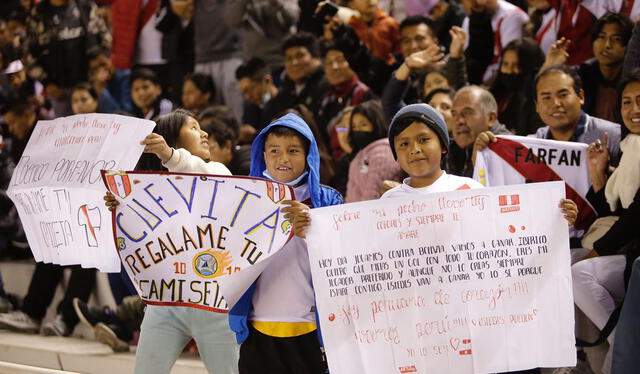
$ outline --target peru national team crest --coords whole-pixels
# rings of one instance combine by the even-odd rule
[[[131,192],[131,185],[129,175],[125,173],[115,173],[106,175],[106,178],[109,189],[113,194],[121,198],[126,198]]]
[[[285,187],[283,184],[278,183],[270,181],[268,181],[267,183],[266,181],[267,189],[267,194],[270,199],[276,204],[283,200],[284,200],[286,194]]]

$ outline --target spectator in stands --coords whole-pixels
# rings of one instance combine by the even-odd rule
[[[95,113],[99,111],[99,98],[94,88],[88,82],[82,82],[73,87],[71,91],[71,105],[74,114],[82,114]]]
[[[26,100],[40,108],[45,105],[44,86],[40,82],[27,76],[27,73],[21,60],[16,60],[9,63],[4,72],[7,81],[3,88],[3,95],[8,99]]]
[[[274,75],[278,75],[283,69],[283,57],[281,53],[283,42],[286,38],[293,34],[293,27],[297,22],[300,9],[296,0],[274,0],[270,1],[256,0],[233,0],[228,2],[227,7],[226,22],[234,29],[241,29],[245,61],[257,57],[266,62]]]
[[[603,235],[592,242],[592,251],[587,255],[585,260],[575,263],[572,268],[574,299],[576,304],[599,329],[603,330],[613,312],[624,297],[626,284],[629,279],[633,262],[640,254],[640,236],[636,226],[640,219],[640,157],[640,69],[635,69],[629,76],[624,78],[620,87],[620,115],[624,124],[623,131],[624,136],[620,144],[622,155],[617,169],[609,176],[610,159],[607,145],[609,137],[600,138],[590,144],[588,151],[588,165],[592,186],[586,197],[597,211],[599,217],[614,216],[620,217],[614,222],[609,224]],[[609,372],[612,349],[611,347],[603,368],[603,372]],[[614,333],[608,336],[609,343],[613,347]]]
[[[240,33],[229,27],[225,21],[228,2],[217,0],[196,0],[195,5],[194,19],[195,35],[195,50],[196,60],[195,71],[210,75],[214,81],[216,88],[216,96],[213,100],[217,103],[223,104],[231,108],[238,117],[242,116],[243,105],[242,96],[234,76],[236,69],[242,64],[241,38]]]
[[[319,43],[315,36],[305,32],[301,32],[290,37],[283,43],[284,64],[286,76],[277,95],[273,100],[273,104],[269,106],[269,112],[265,114],[265,118],[273,119],[278,114],[299,104],[303,104],[315,115],[320,107],[322,98],[328,86],[321,64]]]
[[[162,56],[167,62],[168,78],[167,76],[168,90],[165,95],[173,102],[180,102],[180,98],[182,93],[181,88],[184,77],[194,71],[195,59],[195,42],[194,38],[195,32],[193,20],[194,4],[194,0],[162,0],[160,12],[166,13],[157,24],[157,29],[162,32]]]
[[[469,44],[475,43],[475,38],[486,38],[487,35],[483,34],[469,33],[472,28],[469,27],[472,15],[486,15],[490,16],[493,34],[492,43],[493,54],[489,65],[483,73],[482,80],[485,82],[489,80],[498,68],[498,62],[502,51],[507,44],[511,41],[522,36],[522,30],[524,25],[529,19],[528,15],[521,9],[510,3],[505,0],[489,0],[485,1],[471,0],[462,0],[461,3],[467,15],[463,23],[463,29],[470,35]]]
[[[116,111],[123,110],[130,112],[132,111],[131,93],[129,80],[130,74],[116,74],[111,61],[106,51],[99,51],[92,57],[90,61],[89,80],[99,96],[99,112],[104,113],[112,113]]]
[[[349,143],[349,126],[351,119],[351,115],[353,111],[353,107],[345,107],[337,117],[338,121],[336,125],[336,131],[338,142],[344,154],[335,162],[335,173],[328,185],[334,188],[343,195],[345,195],[347,186],[349,169],[349,165],[352,159],[352,149]]]
[[[611,121],[615,121],[617,116],[615,115],[618,98],[616,94],[616,90],[622,76],[623,63],[628,43],[631,37],[633,26],[633,22],[626,16],[616,13],[607,13],[596,21],[592,30],[591,36],[594,58],[581,64],[578,71],[583,83],[586,98],[582,109],[588,114]]]
[[[499,69],[490,89],[498,104],[498,122],[505,124],[507,128],[517,135],[525,136],[534,132],[541,126],[542,122],[536,112],[533,97],[534,89],[533,85],[535,77],[544,61],[544,55],[535,40],[528,38],[517,38],[510,42],[502,51]]]
[[[202,73],[192,73],[185,76],[182,86],[182,106],[186,109],[197,115],[211,105],[215,96],[215,88],[213,80],[209,75]]]
[[[497,120],[497,104],[492,94],[487,90],[478,86],[466,86],[457,92],[452,103],[453,129],[452,134],[454,140],[450,146],[447,162],[447,172],[454,175],[471,177],[473,173],[473,159],[474,144],[478,135],[484,132],[489,132],[497,135],[510,134],[509,130]]]
[[[85,0],[45,0],[40,2],[33,8],[28,20],[29,50],[31,54],[28,60],[32,63],[29,74],[46,83],[46,93],[51,98],[57,116],[70,115],[69,97],[70,89],[77,83],[88,80],[89,54],[92,50],[110,47],[111,37],[102,18],[98,15],[98,7],[92,2]]]
[[[233,175],[249,175],[251,160],[251,145],[238,145],[237,142],[240,124],[234,113],[227,106],[213,106],[201,112],[199,118],[202,130],[208,134],[210,156],[210,160],[224,164],[230,170]]]
[[[273,111],[270,107],[274,102],[270,101],[278,95],[278,88],[275,86],[273,77],[270,70],[265,61],[259,58],[253,58],[238,67],[236,71],[236,78],[244,99],[243,123],[253,126],[255,130],[260,130],[270,122],[272,118],[268,118]]]
[[[100,0],[93,0],[97,3],[109,6],[112,20],[112,27],[113,41],[111,51],[111,60],[114,70],[114,82],[127,82],[110,92],[123,105],[121,109],[133,113],[133,106],[130,99],[125,98],[130,95],[129,83],[131,72],[134,66],[151,64],[161,71],[163,62],[161,54],[161,32],[155,29],[156,14],[159,7],[160,0]],[[161,72],[163,78],[169,77],[166,72]]]
[[[184,348],[191,339],[195,340],[204,363],[209,372],[227,374],[237,373],[238,347],[228,326],[227,313],[177,306],[168,306],[148,305],[145,311],[136,357],[135,372],[141,374],[154,373],[168,373]],[[210,158],[209,149],[201,140],[208,135],[200,129],[199,123],[193,114],[183,109],[179,109],[157,119],[154,133],[148,135],[143,142],[146,153],[139,163],[140,170],[159,171],[165,168],[172,172],[186,172],[202,174],[230,175],[229,170],[222,163],[205,161]],[[108,209],[114,209],[118,204],[112,194],[106,194],[105,198]]]
[[[458,1],[452,0],[437,0],[433,5],[429,12],[429,16],[433,21],[433,31],[439,43],[444,47],[448,54],[451,41],[450,31],[454,26],[461,27],[466,15]]]
[[[157,76],[163,91],[167,94],[171,94],[170,90],[176,81],[171,79],[177,69],[169,64],[165,39],[165,35],[177,18],[173,11],[175,1],[147,0],[93,0],[102,4],[110,5],[113,22],[113,29],[114,43],[112,51],[114,65],[116,69],[116,79],[123,79],[127,77],[132,69],[145,68],[152,70]],[[191,35],[191,42],[188,37],[182,40],[185,47],[193,44]],[[181,74],[176,82],[182,82]],[[183,5],[184,1],[176,2]]]
[[[525,27],[524,35],[533,38],[537,42],[544,53],[546,54],[550,47],[556,42],[557,32],[557,24],[556,20],[557,14],[556,10],[552,7],[548,0],[526,0],[530,10],[530,21]]]
[[[372,55],[382,60],[389,62],[393,62],[393,58],[392,54],[399,51],[400,47],[400,34],[398,21],[378,8],[378,0],[350,0],[346,2],[349,7],[359,12],[359,15],[355,15],[350,18],[348,22],[364,45],[370,50]]]
[[[4,12],[0,11],[2,17],[0,20],[0,50],[2,54],[6,56],[6,62],[8,62],[20,59],[24,57],[24,50],[27,43],[27,35],[26,24],[27,12],[19,6],[14,5],[14,9],[8,9]]]
[[[56,289],[62,279],[64,267],[57,265],[38,262],[32,277],[28,292],[20,309],[9,313],[0,314],[0,326],[26,332],[37,332],[41,326],[41,321],[53,299]],[[42,334],[49,335],[68,336],[79,321],[73,309],[72,300],[77,297],[86,302],[95,284],[95,269],[83,269],[79,265],[71,266],[71,276],[63,300],[57,305],[57,315],[55,319],[42,325]],[[13,137],[11,153],[16,163],[20,158],[33,131],[36,121],[36,113],[33,106],[23,101],[17,101],[9,105],[4,114],[4,118]],[[94,105],[97,109],[97,99]]]
[[[393,74],[386,86],[382,97],[384,112],[387,119],[392,118],[394,114],[406,104],[406,100],[417,101],[421,101],[420,92],[424,91],[420,86],[420,77],[428,69],[438,68],[444,66],[442,59],[444,56],[437,45],[433,44],[424,50],[413,53],[405,58],[404,62],[400,66]],[[409,93],[411,84],[415,87],[414,98]],[[411,79],[412,75],[415,78]]]
[[[563,65],[545,68],[538,73],[534,81],[536,106],[536,110],[545,125],[537,130],[532,136],[539,138],[563,141],[571,141],[589,144],[608,136],[608,153],[612,163],[616,165],[619,155],[621,130],[619,124],[590,116],[582,111],[581,107],[584,102],[584,93],[580,77],[574,69]],[[474,148],[474,152],[483,149],[491,142],[495,141],[495,136],[488,132],[483,132],[477,139]]]
[[[8,101],[3,108],[3,119],[8,129],[11,136],[10,146],[7,152],[14,165],[17,165],[32,133],[38,118],[37,113],[33,105],[24,100],[15,99]]]
[[[580,109],[584,101],[584,93],[579,75],[572,69],[565,66],[546,68],[538,74],[535,81],[536,97],[536,109],[542,120],[546,126],[538,129],[535,134],[536,137],[564,141],[575,141],[589,144],[604,137],[605,132],[609,137],[609,150],[612,160],[617,160],[619,154],[620,128],[618,124],[590,116]]]
[[[593,56],[590,37],[590,31],[596,20],[598,12],[594,7],[606,2],[596,1],[592,2],[581,0],[568,2],[563,0],[548,0],[557,13],[556,20],[556,39],[560,39],[564,38],[571,41],[567,48],[568,55],[567,64],[575,67]]]
[[[345,202],[355,202],[376,199],[381,196],[380,185],[385,180],[394,180],[399,181],[402,171],[393,156],[387,136],[387,128],[380,102],[376,100],[369,100],[354,107],[349,124],[349,144],[355,157],[350,162]]]
[[[351,68],[342,51],[333,42],[329,41],[323,45],[324,70],[326,79],[329,84],[329,86],[323,97],[319,108],[315,118],[321,134],[321,139],[317,139],[318,143],[323,143],[329,147],[333,159],[336,160],[340,158],[342,151],[338,142],[335,126],[337,122],[337,116],[342,109],[347,106],[354,106],[371,98],[372,94],[368,86],[361,82],[359,78]]]
[[[449,88],[438,88],[433,90],[425,97],[424,102],[428,104],[438,111],[443,117],[449,131],[450,137],[453,131],[454,125],[452,111],[453,99],[455,95],[455,91]]]
[[[393,74],[386,85],[383,95],[383,108],[388,121],[404,105],[423,101],[424,95],[424,80],[421,79],[428,70],[444,67],[444,75],[450,87],[457,89],[467,84],[465,61],[463,54],[466,34],[460,27],[453,27],[450,31],[451,39],[450,54],[445,57],[431,28],[431,21],[423,16],[410,16],[401,23],[401,42],[404,61]],[[433,81],[427,80],[428,84]]]
[[[320,183],[328,186],[335,174],[335,168],[333,160],[328,150],[328,147],[322,142],[317,142],[319,156],[320,158],[320,167],[319,171],[320,175]],[[293,108],[286,110],[283,114],[287,114],[291,113],[296,115],[303,119],[304,121],[309,127],[315,139],[321,139],[322,137],[319,129],[313,115],[308,108],[301,103]]]
[[[134,71],[131,75],[131,95],[134,106],[133,115],[139,118],[152,119],[157,116],[168,113],[172,110],[173,105],[169,100],[162,98],[162,88],[156,74],[150,70],[145,68],[141,68]]]
[[[449,82],[443,70],[438,68],[428,68],[422,75],[419,80],[420,96],[422,99],[429,95],[434,89],[448,88],[450,87]]]

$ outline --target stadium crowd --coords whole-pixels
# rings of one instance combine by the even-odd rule
[[[556,369],[554,373],[634,373],[640,370],[640,236],[640,25],[640,0],[337,0],[333,2],[304,0],[5,0],[0,3],[0,105],[2,116],[0,152],[0,257],[11,259],[30,257],[29,247],[15,207],[5,192],[37,121],[83,113],[111,113],[155,120],[160,138],[146,138],[147,151],[158,155],[140,160],[139,169],[259,176],[289,183],[299,177],[330,187],[322,196],[308,195],[314,207],[346,202],[371,200],[407,185],[406,178],[417,180],[413,170],[402,167],[402,152],[393,140],[414,126],[401,121],[413,104],[426,103],[438,112],[418,112],[443,123],[433,129],[443,151],[442,170],[447,176],[472,177],[476,153],[504,133],[588,144],[588,166],[591,185],[587,198],[599,215],[601,237],[587,245],[577,237],[571,239],[573,287],[576,306],[596,325],[611,346],[603,367],[591,367],[583,349],[577,347],[578,366]],[[0,274],[0,327],[67,337],[79,322],[91,325],[97,338],[118,351],[139,343],[136,373],[166,373],[192,337],[208,370],[217,373],[325,373],[326,368],[312,326],[274,326],[259,321],[259,314],[269,314],[271,293],[264,284],[282,281],[273,272],[290,271],[285,265],[263,274],[244,315],[244,325],[229,331],[226,315],[212,319],[209,312],[172,307],[145,307],[125,274],[108,275],[118,310],[94,308],[86,303],[95,284],[96,270],[75,266],[54,321],[42,322],[64,270],[61,266],[37,262],[27,295],[6,295]],[[260,169],[251,156],[272,146],[275,140],[289,139],[318,161],[306,160],[308,172],[289,177],[270,175],[269,162]],[[172,123],[198,123],[198,131],[207,132],[208,153],[189,149],[182,133],[172,133]],[[182,148],[210,163],[183,166],[165,147]],[[264,367],[267,360],[279,361],[281,366]],[[268,338],[296,337],[292,343]],[[294,204],[289,213],[299,218]]]

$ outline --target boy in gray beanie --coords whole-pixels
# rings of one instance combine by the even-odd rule
[[[414,104],[403,107],[393,118],[388,131],[389,141],[393,155],[400,166],[409,176],[399,185],[384,193],[381,198],[398,197],[416,193],[430,193],[483,187],[480,183],[472,179],[448,174],[441,168],[442,162],[449,148],[449,138],[447,126],[439,112],[427,104]]]

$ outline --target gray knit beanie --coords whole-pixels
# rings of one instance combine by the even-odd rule
[[[388,135],[389,141],[394,158],[397,159],[394,142],[395,137],[415,121],[423,123],[436,133],[441,143],[442,148],[448,152],[449,148],[449,138],[448,129],[443,117],[439,112],[428,104],[419,103],[405,106],[395,114],[389,127]]]

